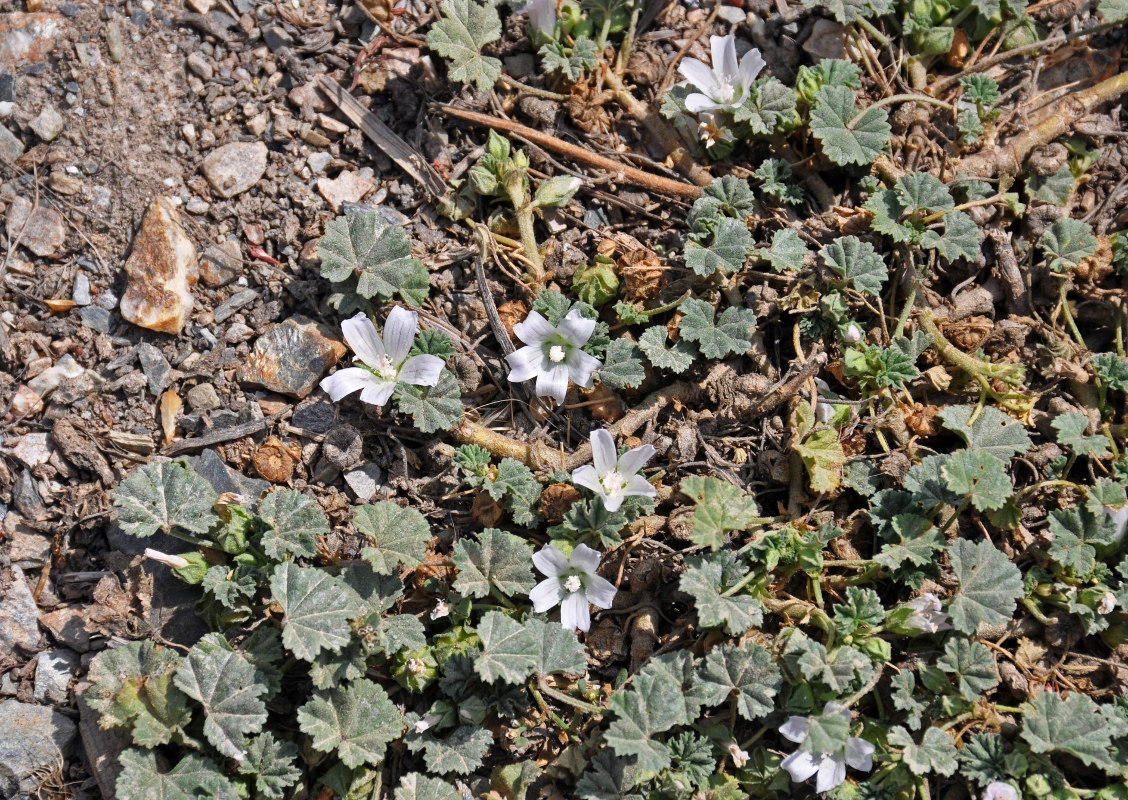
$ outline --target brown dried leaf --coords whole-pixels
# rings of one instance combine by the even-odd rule
[[[183,406],[182,402],[174,389],[170,389],[162,394],[160,402],[160,416],[164,437],[164,444],[168,445],[174,440],[176,431],[176,421],[179,413]]]

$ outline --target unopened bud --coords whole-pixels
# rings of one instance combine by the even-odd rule
[[[145,557],[163,564],[173,569],[181,569],[189,566],[190,562],[181,556],[164,553],[147,547],[144,552]]]

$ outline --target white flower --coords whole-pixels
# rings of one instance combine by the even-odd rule
[[[906,605],[913,610],[912,615],[905,621],[905,626],[928,633],[935,633],[939,631],[951,630],[952,626],[948,622],[948,615],[942,611],[941,601],[936,595],[930,592],[926,592]]]
[[[556,22],[556,9],[554,0],[530,0],[521,11],[528,15],[530,28],[539,33],[546,39],[550,40],[554,37]]]
[[[440,598],[430,613],[431,620],[436,620],[450,615],[450,609],[447,603]]]
[[[726,748],[733,762],[734,767],[741,768],[747,764],[749,757],[748,752],[740,749],[736,742],[730,742]]]
[[[715,110],[734,110],[742,105],[749,95],[753,81],[766,64],[758,49],[750,49],[738,63],[736,55],[735,38],[732,34],[723,37],[711,36],[712,68],[695,58],[686,58],[678,65],[678,70],[699,92],[688,95],[685,101],[686,109],[692,112]]]
[[[707,149],[712,148],[720,144],[727,144],[735,141],[735,136],[727,127],[718,122],[715,114],[708,112],[704,112],[699,115],[698,130],[698,137]]]
[[[794,782],[803,782],[817,773],[816,791],[820,793],[827,792],[845,781],[847,765],[859,770],[868,771],[872,769],[875,746],[864,739],[849,736],[843,752],[814,754],[800,749],[786,757],[781,764],[782,768],[788,771]],[[789,740],[801,745],[807,738],[811,725],[808,717],[791,716],[780,729],[780,734]],[[849,719],[850,711],[834,702],[829,702],[824,706],[823,715],[839,714]]]
[[[1117,604],[1117,597],[1112,593],[1107,591],[1103,594],[1097,609],[1098,613],[1107,615],[1113,611]]]
[[[998,781],[994,781],[987,786],[984,792],[982,800],[1019,800],[1019,795],[1016,789],[1009,783]]]
[[[431,714],[423,717],[415,722],[413,727],[416,733],[422,733],[439,723],[442,719],[441,714]]]
[[[1128,528],[1128,502],[1118,508],[1114,508],[1110,506],[1104,506],[1104,512],[1116,523],[1116,531],[1112,538],[1113,543],[1118,543],[1123,539]]]
[[[860,342],[863,337],[863,333],[857,324],[851,322],[848,326],[843,336],[846,343],[853,344]]]
[[[596,574],[600,559],[599,552],[582,544],[577,545],[569,559],[553,545],[549,544],[533,555],[532,560],[538,571],[548,577],[533,588],[529,595],[536,612],[541,613],[561,603],[561,624],[565,629],[588,631],[590,626],[589,602],[599,608],[610,608],[617,590],[613,584]]]
[[[590,438],[594,465],[583,465],[572,472],[572,481],[591,490],[603,498],[604,507],[611,512],[619,510],[625,497],[632,496],[655,497],[656,489],[638,472],[657,451],[652,445],[645,445],[630,450],[619,457],[612,435],[604,429],[592,430]]]
[[[538,312],[532,310],[524,321],[513,325],[513,333],[527,345],[506,356],[511,369],[509,376],[510,382],[523,382],[536,377],[536,395],[552,397],[563,405],[567,391],[569,380],[584,388],[590,388],[593,384],[592,373],[601,366],[601,362],[581,349],[593,332],[596,320],[584,318],[578,309],[573,309],[556,328]]]
[[[321,381],[320,385],[335,402],[360,389],[362,402],[379,406],[387,403],[399,382],[420,386],[436,386],[445,362],[434,355],[407,356],[412,346],[418,325],[418,314],[396,306],[389,314],[385,324],[383,340],[367,316],[361,313],[342,323],[342,329],[347,342],[364,366],[339,370]]]
[[[190,562],[178,555],[167,554],[147,547],[144,551],[145,557],[174,569],[181,569],[188,566]]]

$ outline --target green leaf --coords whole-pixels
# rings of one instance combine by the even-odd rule
[[[1067,217],[1051,224],[1040,237],[1039,244],[1049,258],[1049,267],[1052,271],[1059,272],[1076,268],[1086,258],[1093,256],[1097,251],[1099,242],[1093,234],[1091,226],[1086,223]]]
[[[1093,354],[1089,360],[1096,376],[1107,385],[1110,390],[1121,391],[1128,390],[1128,359],[1123,358],[1112,352]]]
[[[480,598],[488,595],[492,587],[507,596],[527,594],[535,584],[531,567],[533,550],[523,539],[494,528],[487,528],[480,533],[478,541],[468,538],[461,539],[454,544],[453,560],[459,572],[454,584],[454,589],[465,596]]]
[[[324,233],[317,246],[317,254],[321,261],[321,275],[329,280],[340,283],[356,277],[357,281],[356,293],[366,299],[377,296],[388,301],[398,292],[402,295],[409,279],[422,265],[411,253],[411,243],[403,227],[388,223],[377,212],[366,210],[338,217],[327,224]]]
[[[496,477],[486,477],[482,483],[493,499],[498,500],[504,498],[506,507],[518,525],[531,525],[537,522],[539,518],[534,508],[542,492],[542,486],[529,468],[519,461],[508,457],[502,459],[497,469]]]
[[[1023,725],[1020,735],[1034,753],[1063,752],[1080,759],[1084,763],[1116,774],[1120,768],[1110,756],[1112,728],[1096,703],[1084,694],[1072,692],[1066,700],[1049,690],[1038,694],[1032,702],[1023,704]]]
[[[845,751],[849,737],[850,725],[849,717],[833,712],[828,714],[813,715],[808,717],[809,723],[808,735],[801,745],[803,751],[817,754],[826,753],[840,753]]]
[[[731,699],[735,700],[738,714],[745,720],[754,721],[770,714],[774,708],[774,698],[781,687],[781,675],[768,650],[759,645],[751,643],[740,645],[726,643],[712,649],[706,657],[700,676],[707,705],[715,707]]]
[[[240,654],[229,649],[221,634],[211,634],[193,647],[175,674],[174,682],[179,689],[202,705],[205,713],[204,735],[221,754],[239,761],[247,755],[244,745],[246,734],[259,732],[267,717],[265,704],[261,696],[268,690],[264,683],[258,682],[256,668]]]
[[[351,638],[350,621],[363,613],[363,605],[359,597],[340,579],[320,569],[300,567],[291,562],[283,562],[275,568],[270,582],[272,594],[284,612],[282,635],[283,644],[298,658],[310,662],[323,650],[338,652]]]
[[[583,675],[587,668],[586,652],[573,631],[568,631],[558,624],[550,623],[535,617],[531,617],[524,622],[524,628],[531,633],[536,643],[537,650],[535,666],[535,672],[540,675],[561,674]]]
[[[483,757],[494,740],[488,728],[464,725],[457,729],[445,739],[439,739],[428,734],[421,735],[413,734],[407,737],[406,742],[409,749],[414,753],[425,751],[424,759],[430,772],[440,775],[452,774],[464,776],[470,775],[481,766]]]
[[[1107,23],[1118,23],[1128,19],[1128,0],[1099,0],[1097,7],[1098,11]]]
[[[612,389],[635,388],[641,385],[646,375],[642,351],[626,338],[617,338],[612,340],[607,349],[603,365],[596,374],[602,384]]]
[[[113,490],[113,504],[119,509],[118,524],[124,532],[134,537],[147,538],[158,532],[169,533],[174,529],[197,534],[205,534],[220,521],[212,508],[218,496],[208,482],[188,467],[184,460],[142,465]]]
[[[310,665],[309,672],[311,681],[317,689],[329,689],[348,681],[354,680],[363,676],[367,668],[367,652],[359,640],[353,640],[338,653],[334,653],[327,651],[320,653]]]
[[[1017,599],[1024,595],[1021,571],[987,540],[975,544],[963,539],[956,541],[949,551],[952,569],[959,583],[959,590],[948,609],[953,627],[961,633],[973,634],[980,623],[999,625],[1010,621]]]
[[[755,313],[746,308],[731,306],[725,309],[718,320],[714,323],[715,311],[711,304],[703,300],[687,299],[678,307],[685,313],[679,325],[679,335],[685,340],[697,343],[703,355],[709,358],[720,359],[731,353],[742,354],[751,348],[751,331],[756,325]]]
[[[912,730],[920,729],[921,715],[927,705],[913,696],[916,681],[912,671],[904,670],[890,675],[891,690],[891,698],[896,709],[908,712],[906,722]]]
[[[734,122],[747,124],[752,136],[766,136],[771,134],[782,124],[796,118],[796,99],[795,92],[776,78],[769,76],[755,80],[746,102],[732,113]]]
[[[1077,456],[1091,456],[1095,458],[1103,458],[1109,455],[1108,447],[1109,441],[1105,435],[1087,436],[1086,431],[1090,423],[1089,418],[1081,412],[1068,412],[1055,417],[1051,424],[1057,432],[1057,443],[1070,447]]]
[[[683,650],[659,654],[650,658],[639,673],[647,681],[653,680],[655,684],[665,687],[674,686],[678,687],[679,693],[677,704],[678,725],[692,724],[700,715],[701,709],[705,702],[706,692],[697,674],[696,663],[691,653]]]
[[[396,575],[377,571],[371,564],[364,562],[353,562],[344,567],[337,576],[361,600],[361,614],[366,616],[377,615],[389,610],[403,594],[403,581]]]
[[[502,66],[498,59],[482,56],[480,52],[484,46],[500,38],[502,31],[500,19],[493,3],[479,4],[470,0],[445,0],[440,7],[444,17],[433,24],[427,36],[428,46],[451,61],[450,78],[463,83],[474,83],[479,92],[489,92],[500,78]]]
[[[997,733],[976,733],[969,737],[957,756],[963,776],[983,787],[996,780],[1005,780],[1024,773],[1027,767],[1027,758],[1020,752],[1006,753],[1004,739]]]
[[[774,232],[770,248],[758,250],[758,255],[767,260],[776,272],[791,271],[797,271],[801,269],[808,251],[807,247],[798,233],[790,228],[784,228]]]
[[[875,296],[880,295],[883,286],[888,277],[888,270],[884,261],[871,244],[853,236],[839,237],[821,249],[819,254],[828,268],[837,274],[859,291]]]
[[[944,235],[933,239],[924,246],[935,248],[950,263],[962,258],[972,261],[979,256],[981,249],[980,228],[969,215],[961,211],[951,211],[944,216]]]
[[[574,82],[580,79],[586,71],[593,71],[598,63],[598,51],[595,42],[587,36],[579,36],[571,48],[560,42],[548,42],[540,48],[539,53],[543,59],[542,63],[546,72],[558,71],[569,80]]]
[[[560,525],[555,526],[549,530],[550,539],[565,539],[574,544],[583,542],[596,549],[608,549],[616,546],[622,542],[620,533],[628,521],[627,514],[621,509],[614,512],[607,511],[600,497],[574,502],[566,513]]]
[[[636,759],[617,756],[607,749],[602,749],[593,757],[589,766],[576,785],[576,795],[583,800],[643,800],[643,794],[630,791],[640,784]]]
[[[1007,462],[1014,455],[1024,453],[1031,447],[1032,442],[1022,425],[993,407],[983,407],[972,425],[968,422],[977,409],[973,406],[950,406],[940,411],[938,415],[946,428],[958,434],[967,444],[970,449],[988,452]]]
[[[836,429],[831,428],[814,432],[801,441],[793,444],[794,451],[799,454],[808,472],[812,491],[823,494],[833,491],[841,485],[843,469],[846,457]]]
[[[857,631],[875,627],[883,622],[885,615],[885,610],[877,593],[872,589],[868,588],[860,589],[855,586],[848,586],[846,592],[846,603],[833,605],[834,617],[837,627],[847,635],[851,635]]]
[[[130,749],[122,753],[119,758],[121,770],[116,783],[116,797],[120,800],[199,800],[204,797],[210,800],[240,800],[240,794],[235,784],[225,777],[220,766],[210,759],[190,753],[180,760],[175,767],[166,773],[161,772],[157,760],[157,754],[151,750]]]
[[[461,796],[455,787],[446,781],[428,777],[412,772],[400,778],[399,786],[394,792],[394,800],[461,800]]]
[[[684,703],[681,698],[682,686],[670,678],[650,673],[637,674],[629,690],[617,692],[611,696],[610,707],[615,715],[604,738],[619,757],[636,755],[639,770],[657,773],[670,765],[670,754],[666,747],[653,737],[679,724],[684,720]]]
[[[870,0],[802,0],[802,5],[809,10],[824,10],[830,14],[842,25],[850,25],[858,20],[882,15],[888,13],[891,9],[887,0],[879,0],[875,3]]]
[[[984,644],[959,637],[950,637],[945,645],[944,654],[936,663],[939,668],[957,677],[961,694],[970,701],[975,701],[985,692],[997,685],[999,681],[995,659],[991,651]]]
[[[422,563],[431,540],[430,527],[421,513],[413,508],[401,506],[391,501],[381,501],[374,504],[361,506],[353,511],[353,522],[358,532],[367,538],[371,545],[362,550],[362,557],[372,565],[377,573],[393,575],[401,564],[407,567],[416,567]]]
[[[891,131],[887,113],[884,109],[871,107],[859,115],[853,90],[843,86],[824,86],[815,94],[815,103],[810,112],[810,131],[822,144],[824,154],[833,162],[842,166],[851,164],[866,165],[872,163],[887,145]]]
[[[738,488],[723,480],[711,477],[691,476],[682,480],[679,490],[693,501],[696,506],[692,523],[691,534],[694,543],[715,550],[721,549],[726,532],[744,530],[759,513],[755,502]]]
[[[1049,529],[1053,537],[1049,550],[1050,557],[1076,577],[1085,577],[1091,574],[1096,566],[1097,548],[1110,544],[1116,539],[1117,523],[1106,513],[1094,514],[1087,506],[1069,509],[1055,509],[1050,512]]]
[[[902,387],[921,375],[914,365],[914,360],[896,347],[881,348],[874,345],[867,345],[864,349],[856,347],[849,348],[844,355],[844,372],[846,376],[858,380],[861,385],[868,388]]]
[[[901,221],[906,210],[897,192],[891,189],[880,189],[872,194],[862,206],[873,214],[871,225],[873,230],[891,237],[894,241],[904,243],[918,243],[924,234],[923,224],[915,220]]]
[[[169,743],[174,735],[183,732],[192,717],[188,697],[173,685],[173,676],[181,657],[173,650],[158,647],[152,643],[137,641],[99,653],[91,662],[88,678],[93,684],[85,696],[89,706],[100,713],[100,726],[105,729],[120,727],[132,728],[133,742],[144,747],[154,747]]]
[[[722,218],[728,217],[744,221],[757,205],[755,197],[748,182],[731,175],[727,175],[720,178],[714,179],[710,185],[704,188],[702,197],[696,200],[690,210],[687,220],[690,230],[699,233],[711,233]]]
[[[906,214],[915,215],[922,212],[945,212],[954,208],[954,201],[946,185],[931,174],[922,172],[914,172],[903,176],[896,181],[895,190]]]
[[[487,683],[495,683],[499,678],[508,683],[519,685],[536,669],[540,647],[536,637],[533,632],[503,613],[492,611],[484,615],[476,630],[482,642],[483,649],[474,662],[475,671]]]
[[[268,731],[248,741],[246,757],[238,763],[238,770],[242,775],[255,775],[255,785],[259,796],[268,800],[281,800],[286,794],[286,789],[296,783],[301,777],[303,773],[294,765],[299,753],[297,748],[292,742],[276,740],[273,733]]]
[[[429,329],[417,332],[412,348],[409,352],[409,357],[422,354],[433,355],[445,360],[458,353],[449,335],[437,329]]]
[[[918,567],[934,560],[935,553],[946,548],[946,540],[929,518],[913,514],[901,514],[893,517],[891,526],[899,541],[887,543],[881,552],[875,557],[875,561],[891,569],[897,569],[905,560]]]
[[[948,489],[956,494],[966,496],[974,507],[982,512],[1000,509],[1014,493],[1013,487],[1004,462],[996,456],[989,452],[968,449],[955,452],[941,469]]]
[[[761,181],[760,190],[786,205],[796,205],[802,202],[802,194],[798,187],[789,182],[793,179],[792,170],[788,162],[781,159],[767,158],[753,174],[757,179]]]
[[[330,753],[336,750],[339,758],[347,766],[354,768],[362,764],[379,765],[383,762],[386,745],[403,733],[403,717],[381,686],[365,678],[351,682],[348,686],[315,693],[314,697],[299,708],[297,714],[300,729],[310,737],[312,747],[321,752]]]
[[[268,527],[262,538],[263,550],[272,558],[281,559],[288,553],[298,556],[311,558],[317,555],[316,543],[318,537],[329,535],[330,528],[324,512],[316,501],[298,491],[287,489],[278,489],[268,494],[260,503],[258,515]]]
[[[639,338],[638,345],[654,367],[660,369],[667,369],[676,374],[682,373],[692,365],[697,355],[696,347],[688,342],[679,340],[673,347],[667,348],[668,331],[665,325],[654,325],[646,329]]]
[[[951,776],[959,766],[957,760],[957,750],[952,738],[938,727],[928,727],[919,746],[903,728],[897,727],[890,731],[889,738],[890,743],[903,748],[903,760],[916,775],[925,775],[932,772],[944,776]]]
[[[704,628],[722,628],[731,635],[740,635],[751,628],[762,623],[762,610],[756,599],[743,593],[727,597],[723,594],[742,579],[747,571],[735,554],[728,551],[721,551],[712,556],[693,557],[687,561],[688,567],[679,580],[679,588],[694,598],[700,626]]]
[[[410,414],[417,429],[422,433],[429,434],[439,430],[450,430],[460,421],[463,412],[458,382],[449,370],[444,368],[440,374],[438,383],[432,387],[417,386],[401,382],[397,384],[394,395],[398,411],[403,414]]]
[[[998,83],[992,78],[983,74],[973,74],[960,77],[960,84],[963,91],[963,100],[988,109],[999,101],[1000,95]]]
[[[1026,191],[1029,200],[1040,200],[1061,207],[1066,206],[1076,187],[1077,182],[1069,163],[1064,163],[1057,171],[1049,175],[1032,175],[1027,178],[1025,184]]]
[[[709,277],[719,271],[724,275],[740,271],[744,266],[755,245],[755,241],[742,221],[728,218],[720,220],[715,228],[713,242],[707,248],[693,241],[687,242],[685,254],[686,265],[701,277]]]

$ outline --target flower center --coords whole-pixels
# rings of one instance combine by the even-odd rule
[[[730,79],[719,80],[716,95],[713,99],[720,102],[730,102],[735,98],[736,88],[733,84]]]
[[[564,582],[564,589],[570,593],[578,593],[582,588],[582,582],[579,576],[572,574]]]
[[[385,354],[376,364],[372,365],[372,371],[380,378],[386,381],[395,381],[398,377],[399,370]]]
[[[566,358],[566,352],[563,346],[559,345],[554,345],[550,347],[548,355],[550,361],[557,364],[562,363]]]
[[[606,494],[611,496],[620,494],[626,487],[627,483],[623,475],[617,471],[611,471],[601,478],[601,484]]]

